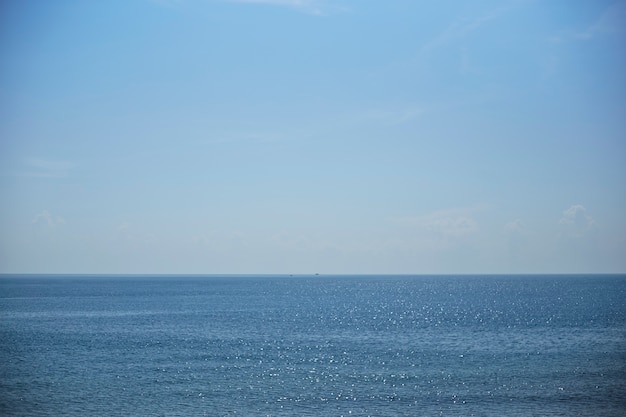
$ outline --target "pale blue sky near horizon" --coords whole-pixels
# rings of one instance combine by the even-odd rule
[[[471,273],[625,273],[626,263],[626,2],[597,0],[412,1],[328,0],[61,0],[50,2],[28,0],[2,2],[0,15],[0,273]]]

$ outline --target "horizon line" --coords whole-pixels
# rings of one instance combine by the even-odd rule
[[[469,276],[573,276],[596,275],[626,275],[626,272],[577,272],[573,273],[561,272],[501,273],[30,273],[26,272],[12,273],[0,272],[0,277],[19,276],[39,276],[62,277],[66,276],[75,277],[79,276],[92,277],[356,277],[360,276],[365,277],[425,277],[429,276],[436,277]]]

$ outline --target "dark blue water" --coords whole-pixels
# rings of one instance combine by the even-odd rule
[[[65,416],[105,415],[174,416],[368,416],[626,416],[626,276],[294,277],[117,277],[5,276],[0,277],[0,415]]]

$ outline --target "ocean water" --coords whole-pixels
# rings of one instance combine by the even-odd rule
[[[484,416],[626,416],[626,276],[207,276],[5,276],[0,276],[0,416]]]

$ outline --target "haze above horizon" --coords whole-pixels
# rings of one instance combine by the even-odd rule
[[[105,2],[23,0],[0,4],[0,273],[181,274],[411,274],[626,273],[626,1],[495,0],[422,2],[403,0],[113,0]]]

